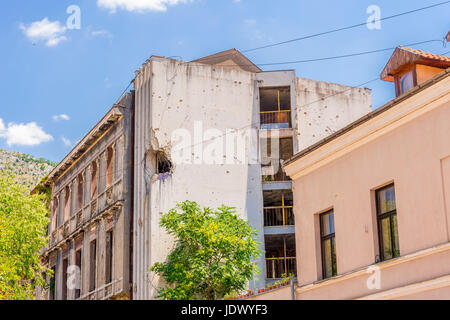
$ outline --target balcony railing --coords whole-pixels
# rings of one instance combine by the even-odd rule
[[[286,129],[292,127],[291,114],[291,110],[279,110],[277,111],[265,111],[260,113],[260,120],[262,129]]]
[[[282,257],[280,258],[266,258],[266,279],[280,279],[292,275],[296,276],[297,272],[296,267],[296,257]]]
[[[293,206],[280,206],[278,207],[264,207],[264,227],[287,226],[295,226],[295,221],[293,211]]]

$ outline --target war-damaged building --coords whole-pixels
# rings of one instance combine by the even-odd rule
[[[119,102],[74,149],[50,175],[48,182],[52,187],[51,223],[49,227],[50,243],[44,256],[55,271],[55,282],[49,282],[52,289],[42,294],[44,298],[69,299],[105,299],[114,298],[153,299],[162,281],[148,270],[154,263],[164,261],[174,242],[159,225],[160,217],[180,201],[191,200],[208,207],[232,206],[258,231],[263,255],[257,262],[262,274],[254,277],[249,286],[256,289],[283,277],[297,272],[292,184],[281,168],[281,162],[372,111],[370,90],[311,80],[297,77],[294,70],[263,71],[235,49],[189,62],[153,56],[136,72],[133,91],[121,98]],[[71,265],[81,269],[81,289],[72,289],[66,285],[72,274],[67,272]]]

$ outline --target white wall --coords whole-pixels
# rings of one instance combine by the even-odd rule
[[[372,111],[372,102],[370,89],[363,89],[302,78],[296,77],[296,94],[299,150],[302,150],[323,139],[368,113]]]
[[[137,286],[135,293],[135,299],[150,299],[156,294],[154,288],[160,284],[157,276],[150,279],[148,270],[153,263],[164,261],[172,245],[171,240],[158,225],[160,217],[179,202],[189,200],[198,202],[201,206],[218,207],[223,204],[236,207],[238,212],[256,228],[262,230],[262,191],[260,166],[244,164],[187,164],[175,163],[172,177],[162,180],[155,180],[154,154],[145,152],[151,150],[160,150],[170,155],[174,145],[171,141],[172,132],[181,128],[188,130],[194,139],[194,124],[201,121],[204,132],[209,129],[217,129],[224,133],[229,129],[250,128],[253,122],[258,126],[259,110],[254,108],[254,95],[255,89],[254,74],[242,71],[196,64],[192,65],[172,60],[157,58],[144,66],[136,80],[136,146],[135,235],[134,282]],[[253,149],[257,150],[258,139],[253,139]],[[141,285],[145,282],[154,284],[146,288]],[[255,286],[263,285],[264,277],[260,277],[260,283]],[[192,152],[196,152],[195,160],[200,153],[193,148]],[[249,154],[248,146],[244,153]],[[198,142],[193,140],[189,146]]]

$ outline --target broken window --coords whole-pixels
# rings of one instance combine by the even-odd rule
[[[295,222],[293,210],[293,195],[291,191],[287,190],[272,190],[270,191],[264,191],[263,195],[264,197],[264,227],[290,226],[294,226]]]
[[[49,300],[55,300],[56,294],[56,280],[55,282],[56,276],[56,267],[54,264],[51,268],[52,274],[50,277],[49,286]]]
[[[52,219],[51,232],[53,232],[56,230],[58,223],[58,199],[56,196],[53,201],[53,208]]]
[[[93,199],[97,196],[98,186],[98,172],[97,163],[98,162],[94,161],[91,166],[91,199]]]
[[[271,139],[262,139],[262,168],[263,182],[270,182],[289,181],[290,179],[285,173],[281,166],[282,162],[287,160],[293,156],[293,139],[291,138]]]
[[[70,209],[71,195],[71,191],[69,186],[68,185],[65,189],[65,198],[64,215],[64,221],[68,221],[68,219],[70,215]]]
[[[157,165],[157,174],[167,174],[171,173],[173,166],[171,161],[167,159],[167,158],[161,151],[159,154],[158,152],[156,157]]]
[[[68,287],[67,289],[68,271],[68,258],[65,258],[63,261],[63,272],[62,287],[63,285],[62,292],[62,300],[67,300],[68,294],[67,295]]]
[[[278,88],[260,88],[260,111],[261,129],[274,129],[291,128],[291,98],[290,87],[282,87]]]
[[[107,148],[106,156],[107,174],[106,181],[107,187],[111,186],[113,184],[114,176],[114,169],[113,171],[114,163],[114,150],[112,146],[111,146]]]
[[[80,298],[81,294],[81,282],[82,258],[82,249],[80,249],[75,252],[75,264],[78,268],[79,274],[80,275],[79,279],[76,279],[80,282],[78,282],[75,290],[75,299],[76,299]]]
[[[80,173],[78,176],[77,189],[77,210],[78,210],[82,209],[83,205],[83,193],[84,187],[83,174]]]
[[[89,275],[90,273],[89,282],[89,288],[90,292],[94,291],[96,288],[96,256],[97,244],[96,240],[92,240],[90,244],[90,260]]]
[[[113,232],[112,230],[106,233],[106,257],[105,261],[106,263],[105,278],[106,284],[108,284],[112,282],[112,278],[113,258]]]
[[[290,234],[286,235],[269,235],[265,236],[266,262],[266,279],[278,279],[290,276],[296,276],[296,259],[295,238],[295,234]]]

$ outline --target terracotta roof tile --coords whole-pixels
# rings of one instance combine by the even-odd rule
[[[421,51],[421,50],[404,47],[399,47],[402,49],[410,52],[426,59],[430,59],[448,62],[450,62],[450,58],[449,56],[445,56],[434,54],[427,52]]]

